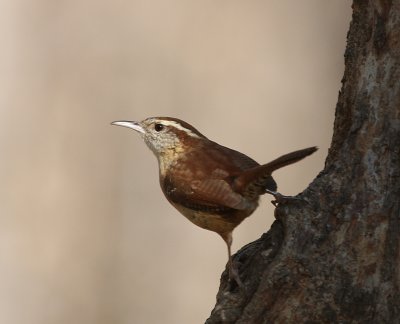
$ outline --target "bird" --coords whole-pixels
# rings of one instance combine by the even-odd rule
[[[184,216],[193,223],[201,228],[215,232],[220,235],[227,245],[228,257],[227,267],[230,281],[236,282],[239,287],[243,287],[237,267],[233,262],[231,250],[232,242],[232,232],[241,222],[255,211],[259,204],[260,196],[266,193],[272,194],[276,199],[274,203],[280,203],[294,197],[284,196],[277,192],[277,185],[271,175],[273,171],[299,161],[315,152],[318,148],[314,146],[292,152],[281,156],[268,163],[261,165],[243,153],[221,145],[209,139],[188,123],[177,118],[169,117],[150,117],[138,122],[125,120],[115,121],[110,124],[129,128],[139,133],[148,147],[154,154],[158,161],[160,186],[167,200]]]

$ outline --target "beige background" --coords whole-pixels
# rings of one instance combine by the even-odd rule
[[[134,132],[108,125],[111,121],[121,119],[142,119],[148,116],[167,115],[181,118],[191,123],[213,140],[244,152],[261,162],[266,162],[284,153],[312,145],[320,146],[318,153],[302,162],[277,172],[276,179],[282,194],[295,194],[303,190],[322,168],[330,141],[335,105],[342,75],[345,38],[351,12],[349,0],[334,1],[178,0],[55,1],[0,0],[0,153],[0,323],[22,324],[203,323],[214,305],[220,275],[226,264],[226,247],[216,234],[195,227],[168,205],[159,188],[156,160]],[[274,218],[269,196],[265,197],[259,210],[234,232],[234,250],[257,238],[268,229]]]

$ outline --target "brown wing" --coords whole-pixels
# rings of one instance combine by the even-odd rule
[[[231,189],[230,185],[226,181],[219,179],[196,180],[189,182],[185,182],[179,181],[178,183],[173,181],[169,178],[165,178],[162,186],[164,194],[170,202],[178,204],[191,209],[206,211],[222,212],[227,212],[233,209],[238,210],[244,210],[252,206],[255,203],[250,203],[242,196]]]
[[[206,179],[208,180],[198,181],[192,182],[191,186],[193,191],[193,195],[197,201],[198,200],[213,204],[215,204],[235,209],[242,210],[250,208],[249,202],[241,195],[233,191],[230,185],[227,181],[218,179]]]
[[[169,168],[167,174],[161,180],[161,184],[164,193],[170,202],[182,205],[192,209],[203,210],[243,210],[254,207],[257,203],[256,201],[250,202],[239,193],[234,191],[231,186],[234,178],[245,170],[259,165],[256,161],[241,153],[222,146],[214,142],[207,141],[205,146],[203,142],[197,142],[198,147],[188,152]]]

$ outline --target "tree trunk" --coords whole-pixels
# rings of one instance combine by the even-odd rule
[[[229,284],[226,272],[222,277],[216,305],[206,323],[400,323],[400,130],[400,0],[355,0],[345,56],[345,71],[337,106],[333,138],[324,169],[301,195],[302,201],[293,201],[277,207],[275,211],[276,220],[269,231],[258,240],[242,248],[235,256],[235,261],[239,263],[240,275],[246,288],[246,293]]]

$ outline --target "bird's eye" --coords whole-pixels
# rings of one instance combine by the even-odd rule
[[[160,124],[161,123],[156,123],[154,127],[154,129],[158,132],[162,131],[164,129],[164,125]]]

